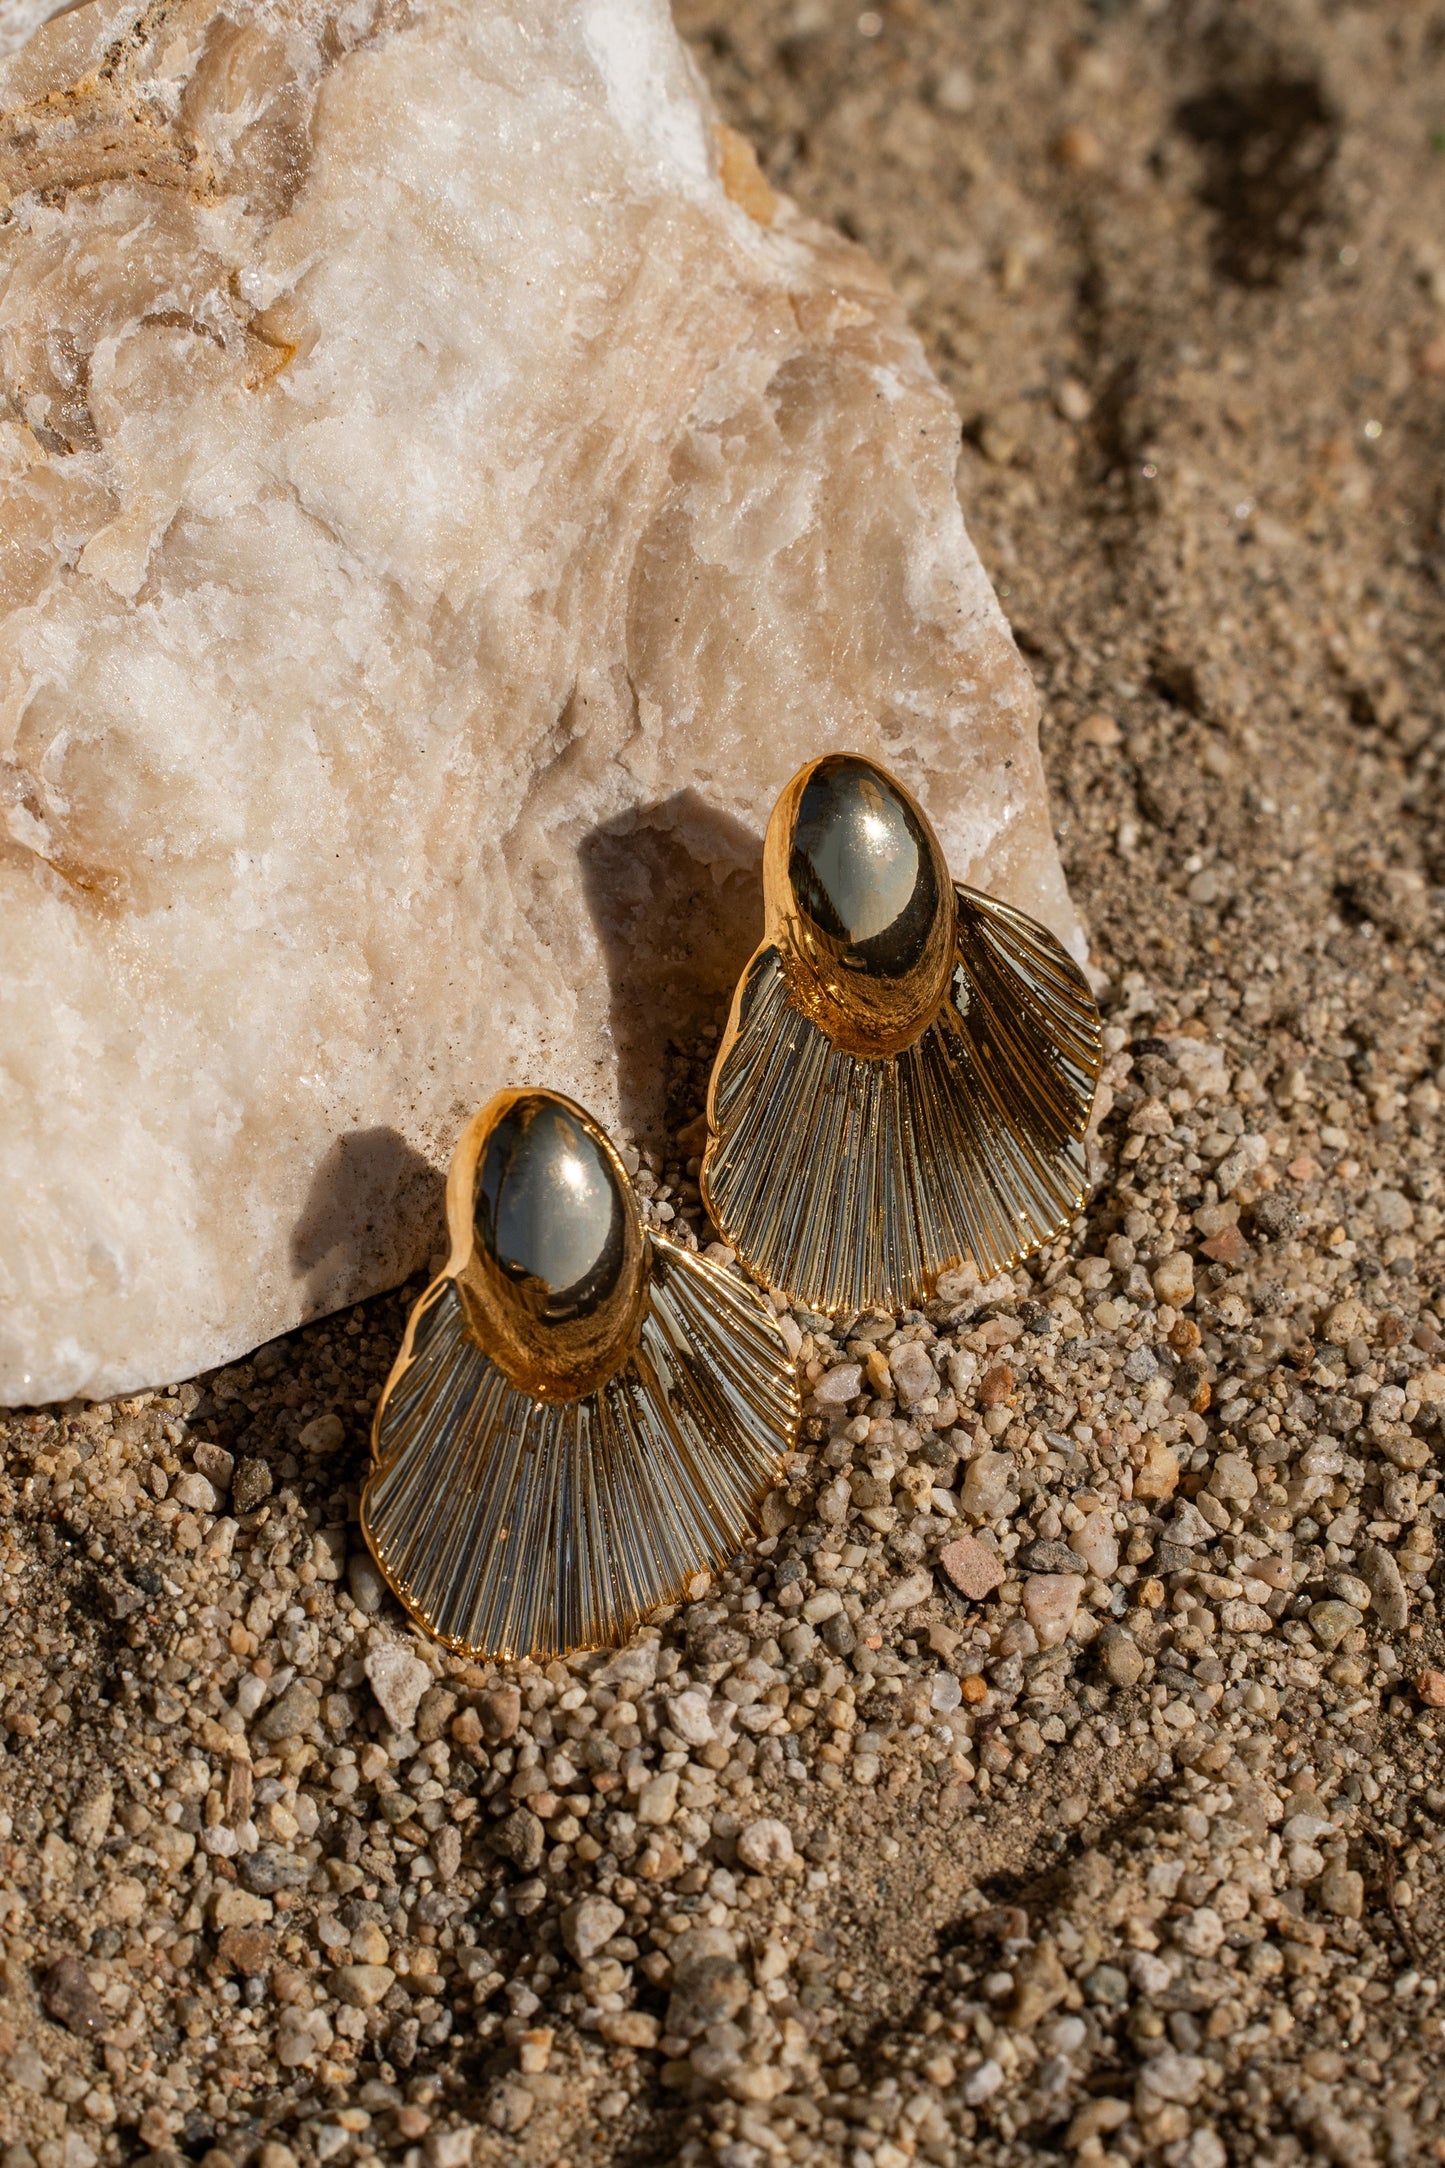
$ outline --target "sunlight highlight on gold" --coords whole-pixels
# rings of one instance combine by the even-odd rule
[[[416,1305],[373,1424],[373,1466],[362,1497],[362,1528],[381,1569],[414,1619],[449,1647],[479,1656],[542,1658],[619,1641],[657,1604],[678,1599],[698,1571],[726,1561],[750,1532],[798,1430],[798,1384],[775,1319],[751,1287],[643,1227],[636,1199],[612,1141],[581,1107],[555,1093],[499,1093],[465,1130],[448,1177],[449,1261]]]
[[[1084,1139],[1102,1058],[1099,1014],[1082,971],[1048,930],[1000,901],[952,882],[931,824],[907,790],[876,763],[846,753],[811,762],[783,791],[768,827],[764,861],[766,937],[742,977],[712,1075],[701,1189],[719,1233],[760,1280],[823,1314],[876,1305],[894,1311],[928,1299],[940,1273],[968,1258],[988,1277],[1050,1240],[1079,1212],[1086,1194]]]

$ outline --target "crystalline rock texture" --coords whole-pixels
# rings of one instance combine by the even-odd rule
[[[718,127],[660,0],[166,0],[95,0],[36,29],[33,0],[1,0],[0,247],[0,1403],[107,1395],[188,1374],[405,1276],[441,1238],[440,1170],[468,1114],[498,1086],[548,1083],[627,1133],[657,1121],[665,1039],[720,1013],[760,930],[760,842],[774,796],[805,758],[844,746],[886,761],[928,807],[957,876],[1037,914],[1082,952],[1049,829],[1031,686],[965,531],[954,488],[957,423],[891,293],[864,256],[772,195],[743,141]]]

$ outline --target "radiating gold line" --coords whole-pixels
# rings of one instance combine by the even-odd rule
[[[762,948],[748,968],[711,1093],[714,1135],[704,1163],[703,1190],[720,1234],[764,1283],[825,1314],[874,1305],[894,1311],[926,1300],[941,1270],[968,1257],[987,1278],[1051,1239],[1077,1214],[1087,1193],[1083,1143],[1102,1057],[1100,1020],[1083,973],[1046,929],[997,900],[959,885],[956,988],[920,1039],[896,1056],[876,1060],[843,1052],[791,1005],[778,950]]]
[[[413,1617],[445,1644],[475,1655],[542,1658],[623,1639],[655,1605],[676,1598],[698,1570],[723,1563],[746,1537],[795,1437],[801,1408],[794,1371],[775,1321],[754,1288],[663,1240],[649,1238],[649,1297],[639,1345],[624,1367],[596,1391],[570,1403],[541,1403],[511,1385],[469,1336],[454,1282],[445,1278],[429,1289],[413,1317],[409,1358],[394,1372],[376,1419],[374,1465],[361,1500],[363,1528],[382,1569]]]

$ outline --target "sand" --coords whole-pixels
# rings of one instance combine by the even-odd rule
[[[682,17],[729,121],[753,135],[771,181],[858,236],[894,273],[963,417],[959,479],[970,525],[1043,690],[1045,752],[1069,877],[1105,977],[1109,1101],[1085,1220],[1029,1269],[903,1321],[791,1319],[812,1400],[800,1454],[759,1546],[625,1656],[530,1672],[458,1664],[411,1640],[355,1542],[368,1417],[403,1324],[404,1300],[383,1298],[172,1392],[5,1422],[0,2115],[8,2168],[88,2168],[92,2159],[302,2163],[907,2162],[1413,2163],[1437,2158],[1442,2101],[1440,1422],[1445,1336],[1441,1202],[1441,447],[1445,344],[1437,51],[1428,19],[1294,7],[1263,30],[1243,12],[997,7],[944,14],[916,1],[884,12],[688,6]],[[666,1048],[670,1134],[636,1139],[649,1214],[706,1236],[691,1175],[708,1035]]]

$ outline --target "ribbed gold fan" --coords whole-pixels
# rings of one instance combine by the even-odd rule
[[[1083,973],[1053,936],[1016,909],[958,885],[955,964],[945,997],[922,1034],[897,1054],[873,1057],[846,1051],[795,1005],[779,945],[760,948],[745,975],[713,1080],[703,1191],[718,1230],[764,1283],[825,1314],[872,1305],[895,1311],[927,1299],[940,1272],[967,1258],[988,1278],[1055,1236],[1078,1213],[1086,1195],[1084,1139],[1101,1061],[1100,1020]]]
[[[677,1599],[698,1570],[724,1562],[748,1533],[796,1435],[800,1409],[795,1372],[772,1314],[752,1287],[636,1225],[636,1205],[606,1137],[572,1104],[549,1094],[505,1095],[467,1132],[448,1193],[455,1251],[446,1272],[421,1297],[374,1421],[372,1470],[362,1496],[362,1526],[379,1564],[408,1611],[442,1642],[467,1653],[539,1659],[622,1640],[656,1604]],[[575,1257],[577,1196],[608,1244],[605,1273],[558,1291],[515,1271],[499,1292],[477,1294],[479,1264],[518,1248],[518,1212],[503,1180],[488,1186],[498,1138],[511,1143],[512,1197],[521,1196],[521,1242]],[[596,1317],[618,1319],[613,1353],[584,1346],[587,1361],[610,1372],[583,1391],[550,1389],[540,1373],[545,1360],[576,1362],[579,1337]],[[501,1368],[509,1300],[515,1337],[531,1338],[515,1360],[538,1367],[535,1392]],[[529,1137],[543,1146],[524,1164]]]

